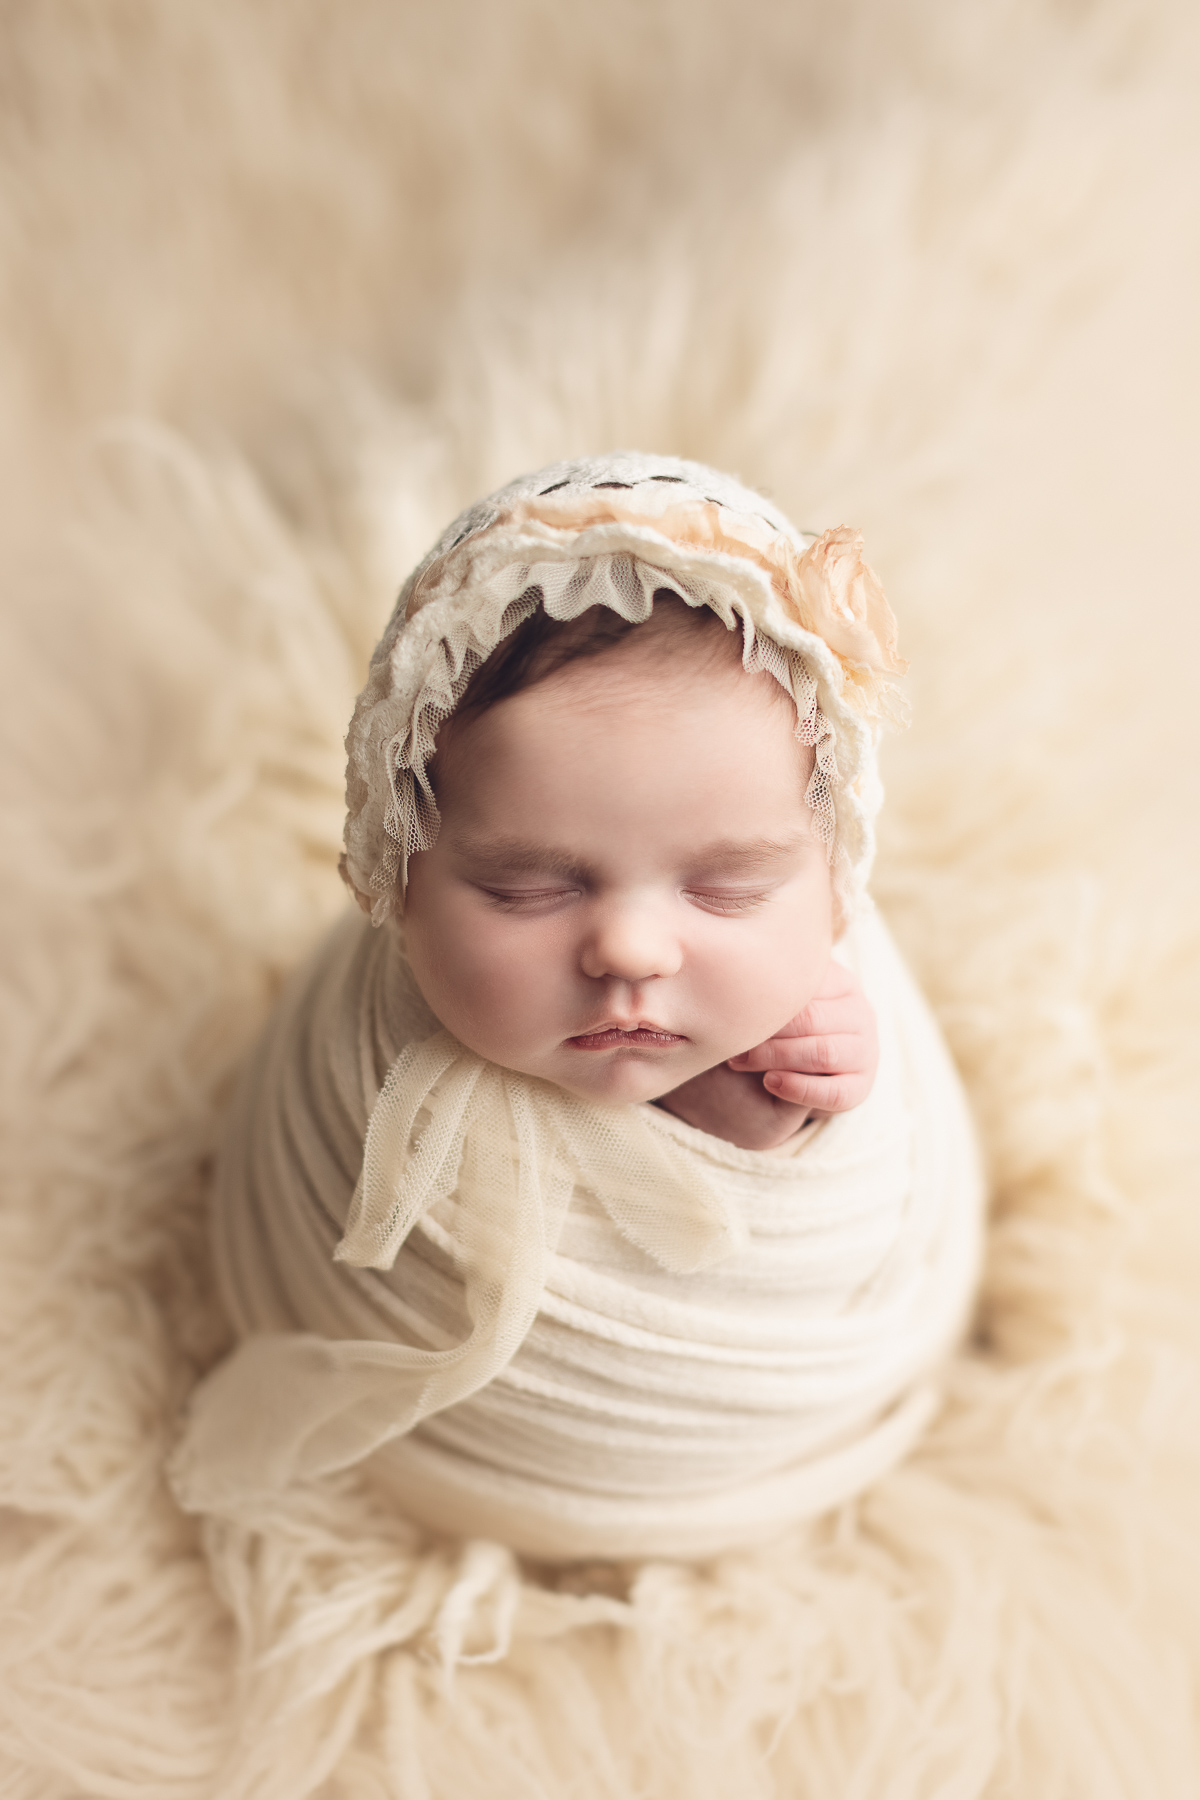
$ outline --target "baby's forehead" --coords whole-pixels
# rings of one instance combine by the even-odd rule
[[[789,695],[765,672],[746,672],[739,661],[666,667],[660,660],[609,654],[568,664],[544,679],[466,717],[441,734],[432,772],[438,803],[476,838],[541,839],[542,808],[552,804],[567,827],[564,844],[586,816],[660,818],[665,836],[678,843],[680,821],[691,820],[686,836],[697,841],[736,836],[743,827],[760,835],[809,827],[806,797],[814,750],[797,736],[797,711]]]

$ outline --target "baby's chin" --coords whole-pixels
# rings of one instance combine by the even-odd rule
[[[575,1053],[581,1060],[585,1055],[595,1060],[574,1068],[556,1063],[553,1072],[545,1071],[543,1077],[577,1098],[599,1104],[646,1104],[667,1095],[702,1071],[693,1058],[674,1060],[628,1051],[602,1057],[590,1052]]]
[[[745,1046],[739,1043],[716,1055],[711,1043],[702,1049],[692,1041],[682,1040],[676,1047],[658,1050],[632,1046],[615,1050],[574,1048],[569,1043],[523,1052],[510,1043],[474,1041],[464,1036],[459,1039],[478,1054],[508,1071],[544,1081],[584,1101],[599,1104],[643,1104],[658,1100]]]

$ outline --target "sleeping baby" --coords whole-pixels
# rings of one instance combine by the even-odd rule
[[[535,1559],[714,1554],[845,1501],[904,1457],[937,1405],[939,1375],[969,1316],[980,1248],[981,1180],[964,1098],[935,1024],[866,894],[880,792],[875,762],[880,727],[897,712],[895,623],[853,531],[804,537],[764,498],[698,464],[631,454],[557,465],[512,484],[458,519],[405,585],[350,728],[345,877],[359,903],[293,980],[242,1080],[217,1173],[217,1270],[241,1343],[197,1391],[171,1474],[189,1510],[263,1522],[287,1485],[362,1463],[406,1515],[438,1531],[498,1541]]]

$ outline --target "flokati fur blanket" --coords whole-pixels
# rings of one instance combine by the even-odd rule
[[[937,1798],[1191,1800],[1200,1784],[1195,1129],[1200,907],[1183,822],[1194,814],[1196,380],[1194,18],[1183,5],[1099,3],[1061,16],[992,0],[979,7],[554,9],[537,3],[160,8],[141,0],[117,13],[13,12],[6,22],[4,456],[4,1184],[0,1753],[5,1791],[26,1800],[391,1800]],[[302,1485],[272,1522],[196,1526],[173,1505],[162,1471],[186,1397],[231,1341],[212,1283],[204,1225],[212,1158],[237,1069],[281,984],[336,916],[344,724],[398,580],[455,505],[527,466],[619,442],[699,456],[769,487],[800,524],[861,524],[900,617],[917,723],[891,750],[876,897],[930,998],[962,1071],[985,1145],[991,1213],[981,1312],[941,1412],[916,1453],[859,1501],[763,1544],[698,1564],[664,1558],[542,1567],[412,1526],[352,1471]]]

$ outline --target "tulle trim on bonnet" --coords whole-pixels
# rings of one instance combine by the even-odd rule
[[[502,641],[541,606],[554,619],[571,620],[598,604],[637,624],[650,618],[656,591],[667,587],[691,606],[707,606],[743,638],[743,666],[771,674],[796,701],[798,739],[814,749],[814,768],[806,795],[829,856],[841,920],[848,923],[860,906],[874,853],[874,823],[882,796],[875,759],[881,723],[903,719],[903,705],[889,677],[906,668],[896,653],[896,624],[855,531],[841,526],[821,535],[799,533],[766,499],[704,465],[660,457],[623,453],[552,466],[516,481],[461,515],[407,581],[378,647],[348,732],[347,817],[342,875],[376,925],[402,908],[408,858],[435,842],[440,820],[428,773],[438,729],[456,708],[473,674]]]

